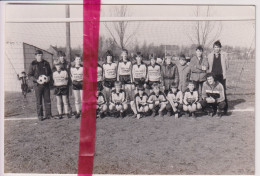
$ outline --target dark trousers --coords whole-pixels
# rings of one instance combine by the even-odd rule
[[[224,112],[226,105],[225,101],[220,102],[216,103],[207,103],[207,102],[206,100],[202,100],[201,102],[200,100],[200,103],[203,109],[208,112],[218,112],[216,111],[220,112]]]
[[[193,81],[195,85],[195,87],[198,91],[199,99],[201,99],[202,95],[202,88],[204,81]]]
[[[50,90],[49,85],[35,85],[34,87],[36,98],[37,113],[38,117],[43,117],[43,99],[44,101],[45,113],[45,117],[51,116],[51,105],[50,94]]]
[[[216,81],[220,82],[223,86],[224,87],[225,101],[226,105],[224,109],[225,114],[226,113],[228,109],[228,103],[226,93],[226,79],[223,78],[223,74],[219,75],[215,75],[215,81]]]

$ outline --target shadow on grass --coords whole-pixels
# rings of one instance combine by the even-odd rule
[[[229,110],[233,110],[236,108],[234,107],[240,104],[244,103],[247,101],[244,99],[237,99],[233,100],[228,100],[228,101]]]

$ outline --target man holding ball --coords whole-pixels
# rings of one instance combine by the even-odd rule
[[[50,120],[51,116],[51,109],[50,90],[50,82],[52,73],[51,68],[49,62],[45,60],[42,58],[43,54],[44,53],[40,50],[36,50],[35,55],[35,59],[30,65],[28,75],[30,79],[34,83],[34,87],[36,98],[37,112],[38,118],[40,121],[44,120],[43,113],[43,106],[42,99],[44,100],[45,112],[45,118]],[[48,78],[46,80],[40,79],[38,79],[44,77]]]

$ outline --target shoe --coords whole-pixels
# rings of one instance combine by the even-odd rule
[[[50,115],[45,118],[47,119],[51,119],[53,117]]]
[[[138,113],[136,116],[137,119],[140,119],[141,117],[140,113],[139,115]]]
[[[80,113],[77,113],[75,116],[76,119],[80,118]]]
[[[55,119],[62,119],[63,118],[62,115],[58,115],[53,118]]]
[[[175,113],[174,117],[175,115],[175,119],[178,119],[179,117],[179,113]]]
[[[168,116],[172,116],[173,114],[173,112],[169,111],[167,113]]]
[[[120,118],[124,118],[125,116],[124,112],[120,112]]]
[[[104,113],[100,113],[99,117],[102,118],[106,117],[105,116],[105,113],[103,112]]]
[[[224,115],[220,112],[219,112],[216,117],[217,118],[222,118],[222,115]]]
[[[43,116],[38,116],[38,120],[41,121],[43,121]]]
[[[158,114],[158,112],[154,111],[153,110],[152,117],[156,117]]]

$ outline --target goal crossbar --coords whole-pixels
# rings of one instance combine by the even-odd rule
[[[101,17],[99,21],[102,22],[110,22],[129,21],[255,21],[255,17]],[[95,22],[98,20],[94,19],[90,19],[76,18],[27,18],[29,19],[21,18],[9,18],[11,19],[6,19],[5,23],[56,23],[75,22],[84,22],[91,21]]]

